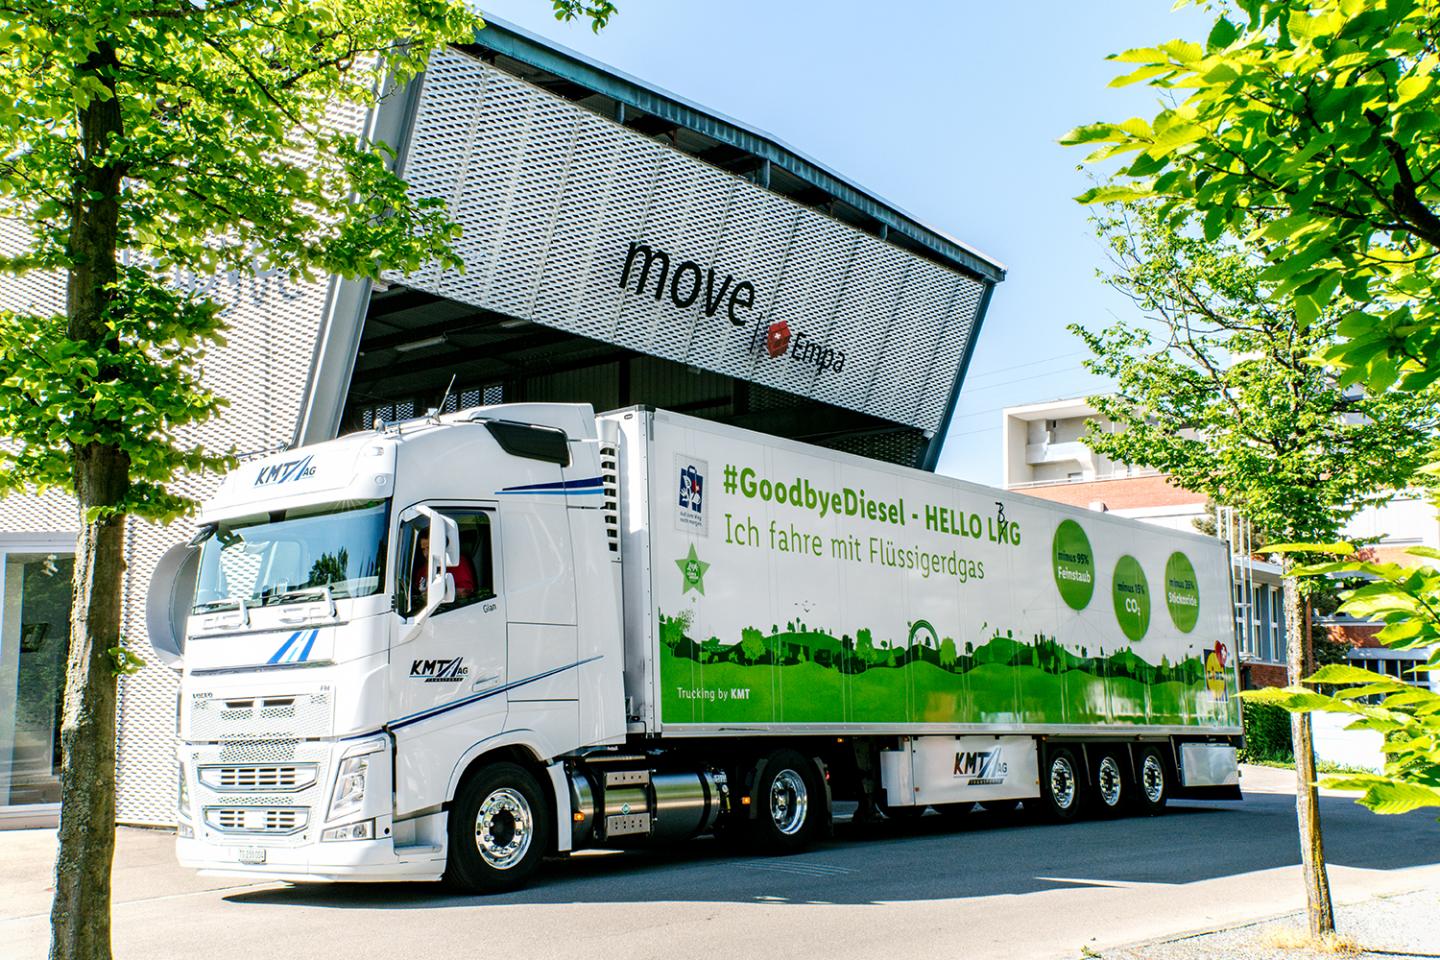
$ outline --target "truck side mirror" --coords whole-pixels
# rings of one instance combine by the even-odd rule
[[[188,618],[193,604],[199,565],[200,548],[186,544],[176,544],[163,555],[152,575],[146,597],[146,628],[150,644],[160,661],[178,672],[182,667]]]
[[[425,560],[426,603],[397,639],[397,644],[407,643],[417,637],[423,624],[441,605],[455,601],[454,576],[448,572],[450,567],[458,565],[460,556],[460,536],[457,522],[423,505],[415,510],[430,521],[430,533],[427,556]]]
[[[454,519],[421,507],[421,511],[429,516],[431,523],[431,532],[427,565],[427,603],[421,615],[425,617],[440,605],[453,602],[455,593],[454,577],[447,571],[460,563],[460,538],[458,525]]]

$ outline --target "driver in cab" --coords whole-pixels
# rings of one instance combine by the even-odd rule
[[[471,599],[477,594],[477,579],[472,559],[462,550],[457,564],[447,568],[447,572],[453,576],[456,601]],[[412,579],[412,595],[422,604],[427,591],[427,581],[426,572],[429,544],[429,526],[420,529],[414,556]]]

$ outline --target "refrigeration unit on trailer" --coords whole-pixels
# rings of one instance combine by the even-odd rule
[[[1240,735],[1226,556],[1221,543],[662,411],[634,408],[597,416],[583,404],[508,404],[407,421],[241,465],[206,506],[193,543],[171,551],[151,587],[151,642],[179,671],[179,860],[203,871],[294,880],[448,879],[471,890],[504,889],[524,881],[543,857],[589,846],[630,846],[722,832],[766,852],[797,851],[828,829],[834,800],[856,801],[862,817],[1025,803],[1048,817],[1159,811],[1171,796],[1238,798],[1235,746]]]

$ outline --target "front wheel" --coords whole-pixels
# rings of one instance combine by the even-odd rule
[[[800,852],[811,844],[824,816],[824,793],[814,764],[794,750],[779,750],[767,757],[755,787],[753,801],[756,807],[751,825],[752,840],[759,852],[782,855]]]
[[[527,770],[513,763],[497,763],[480,770],[462,786],[451,809],[449,820],[449,847],[445,879],[458,888],[471,893],[503,892],[521,887],[538,868],[549,844],[552,831],[548,809],[541,786]]]

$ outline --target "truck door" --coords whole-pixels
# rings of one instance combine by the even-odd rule
[[[418,613],[426,607],[425,555],[433,532],[431,518],[412,509],[402,514],[397,553],[396,613],[398,639],[414,631],[414,638],[394,646],[391,657],[392,723],[397,745],[397,813],[428,806],[442,799],[453,761],[471,745],[502,731],[506,714],[506,620],[502,590],[497,519],[493,507],[426,504],[429,510],[454,522],[459,542],[459,562],[448,568],[454,593],[415,629]]]

